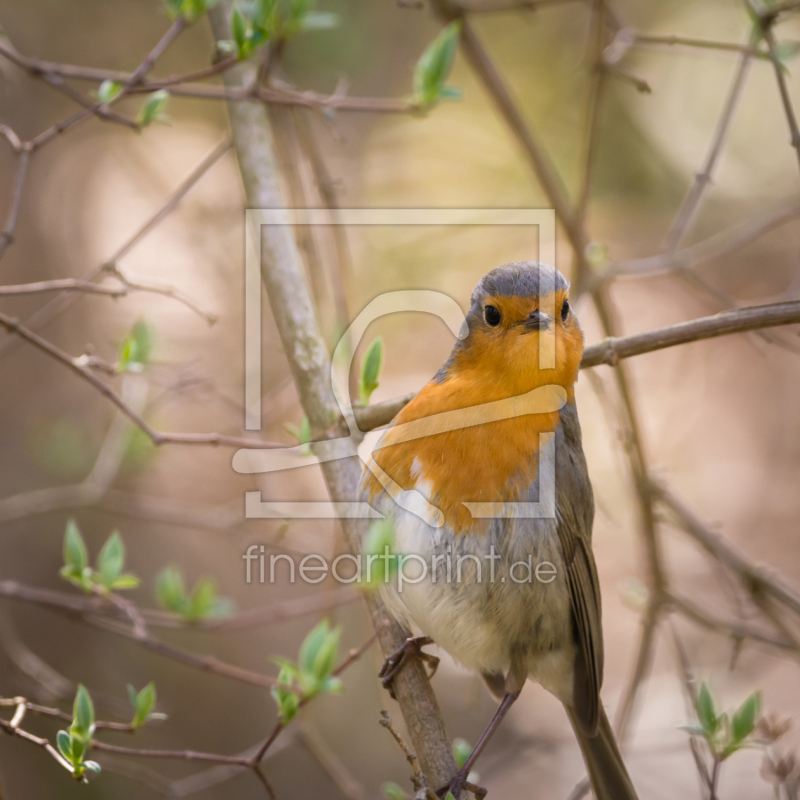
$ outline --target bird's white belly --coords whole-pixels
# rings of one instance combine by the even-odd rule
[[[571,690],[572,637],[569,595],[554,520],[503,520],[494,523],[489,533],[456,535],[446,527],[435,529],[413,514],[394,506],[396,529],[396,552],[406,557],[391,583],[382,587],[382,597],[395,617],[413,630],[428,636],[466,667],[488,673],[508,672],[512,658],[522,658],[528,665],[528,674],[558,696]]]

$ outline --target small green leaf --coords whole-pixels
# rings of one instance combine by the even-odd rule
[[[393,782],[386,782],[381,787],[384,797],[388,800],[406,800],[410,796],[399,785]]]
[[[95,761],[90,760],[82,762],[81,766],[84,770],[88,770],[95,774],[99,774],[101,771],[101,766]]]
[[[234,7],[231,16],[231,32],[237,48],[239,59],[246,57],[247,31],[247,24],[243,14],[238,7]]]
[[[298,664],[300,671],[304,673],[312,673],[315,660],[326,639],[330,632],[329,624],[327,620],[323,620],[308,633],[303,642],[299,651]]]
[[[72,744],[70,734],[65,730],[60,730],[57,734],[57,745],[60,752],[66,760],[72,763],[73,758],[72,755]]]
[[[217,592],[215,580],[208,578],[204,578],[199,580],[194,589],[192,594],[189,615],[193,620],[201,620],[207,617],[212,613],[217,601]]]
[[[463,768],[472,753],[472,747],[467,741],[462,738],[455,738],[452,743],[453,754],[454,754],[459,769]]]
[[[171,567],[161,572],[156,581],[156,597],[160,604],[167,609],[182,616],[189,613],[191,606],[191,601],[186,592],[182,575],[179,570]]]
[[[800,51],[800,42],[791,40],[786,40],[775,44],[774,49],[774,54],[777,60],[782,63],[787,63],[796,57]]]
[[[108,104],[118,97],[123,88],[122,83],[117,81],[105,80],[100,86],[98,92],[98,98],[103,104]]]
[[[419,59],[414,74],[414,97],[423,109],[427,109],[442,99],[447,99],[444,93],[445,89],[445,84],[451,72],[457,50],[461,26],[460,22],[454,21],[444,28]]]
[[[156,702],[156,691],[154,683],[151,682],[137,693],[132,687],[128,687],[129,693],[134,707],[135,713],[131,724],[133,728],[138,728],[145,724],[150,716]]]
[[[76,737],[84,742],[88,742],[93,732],[94,726],[94,707],[89,693],[83,685],[79,684],[73,706],[73,720],[70,731],[74,741]],[[73,740],[73,753],[75,749],[75,745]]]
[[[103,546],[97,558],[97,571],[100,582],[109,589],[120,576],[125,560],[125,551],[123,542],[118,532],[114,531]]]
[[[64,560],[65,566],[77,573],[81,573],[88,567],[88,555],[86,547],[76,523],[72,518],[67,523],[65,534],[63,550]]]
[[[732,736],[734,743],[739,744],[743,742],[747,737],[751,735],[757,723],[760,714],[761,702],[761,691],[756,691],[747,698],[733,715],[731,727]]]
[[[338,650],[339,639],[341,634],[341,627],[337,627],[326,635],[325,639],[317,651],[311,669],[313,675],[321,687],[325,680],[330,674],[334,667]]]
[[[170,94],[165,90],[161,89],[151,93],[147,97],[136,117],[136,123],[143,128],[148,126],[154,122],[163,119],[163,114]]]
[[[128,335],[121,341],[117,367],[119,371],[126,371],[140,372],[149,364],[152,357],[153,343],[153,334],[151,326],[145,320],[139,320],[135,324]]]
[[[359,383],[359,397],[360,403],[364,406],[368,405],[371,395],[379,385],[379,379],[383,362],[383,354],[384,350],[382,337],[377,337],[370,345],[366,353],[362,362]]]
[[[129,573],[125,573],[114,580],[112,584],[108,588],[114,591],[119,591],[137,588],[140,584],[140,579],[136,576]]]
[[[395,552],[395,543],[396,537],[394,520],[390,515],[383,519],[374,521],[370,526],[364,541],[364,550],[366,570],[359,585],[362,589],[373,590],[388,582],[398,569],[398,556]]]
[[[179,15],[181,7],[182,0],[165,0],[165,5],[167,13],[170,18],[174,19]]]
[[[297,713],[299,706],[299,697],[296,692],[279,686],[272,687],[271,693],[278,706],[278,713],[279,717],[284,724],[288,723]]]
[[[702,683],[698,692],[695,705],[698,719],[705,733],[706,737],[710,737],[718,730],[719,722],[714,709],[713,699],[706,683]]]

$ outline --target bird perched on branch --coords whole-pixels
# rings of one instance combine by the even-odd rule
[[[562,701],[576,733],[597,800],[637,800],[599,696],[603,674],[603,646],[599,582],[591,546],[594,502],[582,445],[574,391],[583,349],[583,335],[568,300],[569,285],[558,270],[538,262],[517,262],[494,269],[475,288],[461,337],[439,372],[396,417],[371,456],[361,482],[362,498],[394,520],[398,569],[380,589],[386,603],[401,624],[423,635],[412,638],[385,663],[382,673],[387,687],[411,655],[431,659],[420,647],[435,642],[466,667],[478,670],[501,705],[463,768],[439,792],[483,791],[466,782],[470,769],[529,677]]]

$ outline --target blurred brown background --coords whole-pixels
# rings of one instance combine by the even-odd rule
[[[131,432],[109,495],[88,507],[64,507],[39,490],[79,483],[91,469],[116,413],[92,388],[35,350],[2,336],[0,359],[0,532],[0,578],[67,590],[57,576],[65,521],[74,515],[94,554],[113,528],[120,529],[142,587],[130,595],[142,606],[154,606],[154,578],[166,565],[181,565],[188,580],[214,575],[222,592],[243,609],[317,591],[321,587],[245,584],[242,552],[254,543],[328,555],[342,547],[332,525],[316,522],[243,521],[244,491],[260,488],[265,499],[322,499],[324,484],[313,466],[269,479],[234,474],[229,449],[156,447]],[[640,356],[630,363],[648,452],[657,468],[699,514],[750,556],[799,580],[800,340],[793,331],[782,348],[750,334]],[[136,294],[120,300],[86,296],[41,331],[73,355],[92,343],[98,355],[114,361],[120,339],[142,317],[156,331],[155,365],[130,381],[146,382],[149,421],[160,430],[238,432],[243,424],[243,194],[234,156],[229,152],[193,189],[175,212],[120,262],[130,275],[171,283],[221,318],[213,328],[171,299]],[[226,132],[226,109],[216,102],[171,98],[169,125],[154,125],[140,135],[92,119],[65,134],[33,159],[15,243],[1,264],[3,284],[82,275],[105,260],[146,219]],[[608,80],[590,217],[593,235],[617,260],[659,253],[670,221],[702,160],[734,69],[735,55],[676,48],[634,48],[624,57],[624,69],[649,82],[651,95],[618,80]],[[101,716],[127,715],[125,685],[154,681],[168,721],[140,732],[134,745],[237,753],[266,735],[275,721],[275,705],[267,692],[185,667],[45,610],[0,597],[0,695],[22,694],[68,708],[77,681],[89,686]],[[339,113],[333,125],[315,117],[312,124],[344,207],[541,207],[548,203],[487,97],[459,57],[451,81],[465,96],[425,117]],[[475,25],[571,188],[577,186],[589,16],[583,3],[477,18]],[[287,47],[284,75],[296,85],[328,92],[346,75],[351,94],[397,97],[409,94],[414,63],[441,26],[426,12],[381,2],[325,1],[320,7],[341,15],[337,29],[305,34]],[[644,576],[635,512],[619,436],[585,374],[577,387],[587,453],[598,504],[594,541],[603,587],[607,664],[603,698],[613,713],[634,659],[639,622],[630,581]],[[387,228],[348,229],[353,271],[349,300],[352,314],[381,291],[403,288],[438,288],[466,305],[474,283],[494,265],[535,256],[529,234],[517,229]],[[726,150],[691,240],[797,202],[800,179],[770,64],[754,63]],[[0,24],[18,51],[47,60],[132,70],[168,25],[159,3],[142,0],[4,0]],[[531,684],[478,765],[481,781],[497,797],[565,798],[584,771],[560,704]],[[370,798],[386,780],[406,785],[408,766],[376,718],[384,706],[399,722],[400,712],[376,681],[379,656],[374,649],[344,675],[345,694],[316,700],[294,725],[314,729]],[[642,799],[697,796],[698,780],[681,726],[688,719],[670,640],[662,633],[634,726],[628,762]],[[88,786],[73,786],[59,765],[28,744],[0,737],[0,779],[5,797],[159,797],[154,771],[177,780],[203,771],[196,765],[144,762],[134,766],[149,786],[126,775],[131,763],[100,758],[105,772]],[[766,707],[796,717],[800,707],[797,661],[747,645],[730,672],[731,641],[681,622],[690,659],[727,708],[761,687]],[[794,221],[700,270],[702,277],[743,303],[765,302],[798,288],[800,228]],[[386,341],[386,365],[376,402],[419,388],[446,358],[453,340],[434,318],[399,316],[375,324]],[[643,32],[744,42],[749,20],[738,2],[618,2],[624,22]],[[618,281],[612,290],[627,333],[709,314],[723,307],[675,276]],[[238,633],[164,632],[168,641],[260,671],[273,671],[272,655],[292,656],[317,618],[312,615]],[[28,139],[74,110],[69,100],[0,59],[0,120]],[[475,742],[494,708],[479,680],[445,659],[433,682],[451,735]],[[291,729],[264,767],[280,798],[340,797],[341,792]],[[672,579],[684,594],[715,609],[730,607],[726,580],[681,533],[666,533]],[[302,416],[272,322],[264,322],[265,438],[291,443],[282,426]],[[214,42],[203,19],[166,52],[154,74],[165,76],[207,66]],[[730,800],[773,796],[759,773],[760,754],[748,750],[725,765],[720,796]],[[343,651],[366,641],[371,628],[359,602],[328,615],[344,626]],[[247,772],[191,796],[261,798],[264,790]],[[0,142],[0,214],[5,215],[16,166],[8,146]],[[26,318],[45,301],[37,296],[2,300],[2,311]],[[577,308],[589,344],[601,335],[587,303]],[[37,658],[56,671],[44,685],[30,678]],[[53,736],[54,725],[34,719],[31,729]],[[780,38],[800,37],[797,23],[786,22]],[[599,367],[598,382],[611,391],[609,368]],[[192,779],[170,785],[174,794],[188,794]],[[561,242],[559,267],[569,270],[568,246]],[[120,105],[135,114],[137,99]]]

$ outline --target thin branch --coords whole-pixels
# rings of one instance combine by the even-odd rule
[[[72,617],[92,626],[137,642],[144,648],[170,659],[180,662],[197,669],[248,684],[268,688],[274,685],[275,681],[272,677],[223,662],[215,657],[188,652],[160,640],[151,634],[146,626],[137,630],[133,625],[126,625],[103,615],[101,602],[92,612],[91,607],[87,608],[84,598],[77,597],[73,598],[63,593],[22,586],[13,581],[2,581],[0,585],[0,594],[16,599],[24,600],[45,606],[61,614]]]
[[[116,297],[125,296],[128,292],[128,288],[104,286],[88,281],[76,279],[55,279],[25,284],[0,286],[0,296],[26,295],[59,291],[70,291],[112,296]]]
[[[685,37],[673,35],[653,35],[636,33],[631,44],[635,46],[660,45],[673,46],[679,46],[744,54],[755,58],[768,59],[768,55],[757,48],[748,44],[741,44],[708,40],[690,37]]]
[[[117,99],[123,95],[150,93],[159,89],[164,89],[173,95],[199,99],[222,100],[237,102],[255,102],[311,108],[326,111],[341,111],[383,113],[411,113],[419,109],[416,102],[389,98],[367,97],[351,97],[335,94],[331,95],[310,91],[292,91],[257,86],[237,87],[222,87],[199,83],[189,83],[185,81],[217,74],[225,74],[239,62],[226,60],[223,67],[217,65],[201,72],[162,80],[132,82],[135,73],[126,73],[112,70],[104,70],[43,61],[23,55],[0,42],[0,54],[35,77],[53,75],[99,83],[108,80],[123,82],[124,88]],[[97,108],[83,110],[81,118],[91,116]],[[46,141],[58,132],[49,129],[45,138]],[[76,119],[69,122],[65,127],[75,123]],[[37,142],[37,147],[45,142]]]
[[[13,243],[15,234],[30,157],[30,150],[20,144],[22,148],[19,152],[16,177],[13,190],[10,208],[3,231],[0,235],[0,258],[2,258],[9,246]],[[14,141],[9,138],[10,142],[14,145]]]
[[[675,515],[681,526],[703,549],[738,575],[751,594],[762,593],[778,602],[800,616],[800,593],[796,588],[785,583],[780,576],[760,567],[755,566],[743,555],[720,535],[706,527],[663,483],[653,481],[653,490],[656,495]]]
[[[220,619],[209,619],[190,622],[174,614],[153,609],[138,609],[139,614],[149,627],[180,628],[209,632],[239,630],[268,625],[311,614],[317,614],[353,601],[360,596],[359,592],[348,587],[341,587],[333,590],[313,593],[306,597],[293,599],[240,611]],[[76,616],[87,615],[98,616],[108,609],[107,604],[97,597],[85,597],[66,592],[35,587],[8,580],[0,582],[0,595],[51,608],[62,609]]]
[[[767,44],[770,58],[773,64],[780,95],[791,137],[791,145],[795,150],[800,165],[800,131],[792,104],[786,80],[786,68],[778,56],[776,40],[770,24],[765,24],[762,31],[763,37]]]
[[[487,14],[514,11],[534,11],[540,8],[576,2],[576,0],[458,0],[452,4],[467,14]]]
[[[229,149],[231,145],[230,139],[226,136],[189,174],[167,199],[163,205],[139,227],[134,232],[104,263],[94,268],[83,278],[87,281],[94,280],[107,271],[126,255],[167,217],[194,186]],[[49,322],[75,302],[79,296],[73,293],[67,293],[55,298],[32,315],[27,322],[27,327],[36,328]],[[0,342],[0,356],[8,352],[15,339],[9,336],[5,341]],[[0,43],[0,53],[2,50],[2,43]]]
[[[15,736],[31,743],[43,749],[50,755],[63,767],[71,773],[74,773],[74,769],[70,763],[66,761],[56,749],[52,746],[48,740],[31,734],[12,724],[12,723],[0,718],[0,729],[10,735]]]
[[[732,639],[737,645],[743,641],[747,640],[776,649],[783,652],[793,652],[796,656],[800,656],[800,649],[789,640],[772,637],[756,628],[734,620],[726,620],[716,616],[689,600],[669,592],[667,603],[670,608],[706,629]]]
[[[633,671],[620,701],[615,722],[615,726],[620,742],[624,744],[628,733],[636,701],[643,683],[651,667],[654,654],[655,638],[656,630],[660,621],[661,609],[661,598],[656,599],[651,597],[648,601],[647,607],[641,622],[641,632],[637,655]]]
[[[623,359],[675,346],[737,333],[800,323],[800,300],[731,310],[719,314],[619,338],[611,337],[585,349],[581,363],[582,370],[603,364],[614,365]],[[355,416],[360,430],[365,432],[388,424],[417,394],[411,394],[363,408],[356,407]]]
[[[677,249],[689,231],[698,212],[707,187],[710,182],[725,141],[727,137],[734,114],[740,100],[752,59],[751,52],[757,44],[761,36],[760,26],[754,24],[748,38],[746,48],[740,53],[735,73],[713,135],[702,167],[679,209],[667,235],[665,243],[667,251],[673,251]]]
[[[128,290],[139,291],[159,295],[170,298],[184,305],[203,319],[211,326],[218,321],[218,315],[204,309],[196,302],[176,288],[168,285],[146,281],[139,279],[133,279],[123,272],[116,263],[106,264],[105,271],[119,280]]]
[[[436,800],[437,796],[432,789],[428,787],[426,778],[420,767],[419,761],[417,757],[410,749],[400,734],[394,727],[390,717],[386,711],[382,709],[379,724],[391,733],[394,740],[403,753],[412,770],[411,780],[417,797],[422,794],[429,800]]]
[[[50,85],[96,116],[102,121],[107,121],[122,125],[138,132],[141,128],[135,121],[111,111],[105,103],[89,100],[67,83],[58,75],[43,74],[43,79]]]
[[[760,216],[729,229],[720,232],[698,243],[674,252],[637,259],[615,262],[610,266],[608,277],[616,275],[625,276],[655,276],[668,271],[693,269],[739,249],[784,224],[800,217],[800,204],[779,211]]]
[[[363,654],[374,644],[377,638],[377,634],[373,634],[360,648],[351,649],[345,659],[331,672],[331,676],[336,677],[343,673],[348,667],[360,659]],[[261,746],[251,760],[251,764],[256,765],[261,762],[280,734],[288,726],[289,722],[281,720],[279,720],[269,736]],[[305,695],[299,698],[298,705],[298,710],[306,705],[314,697]]]
[[[166,50],[170,45],[187,27],[187,20],[182,16],[178,16],[172,23],[168,29],[150,52],[125,82],[124,91],[134,87],[141,82],[157,60]]]
[[[340,795],[348,800],[366,800],[368,795],[364,787],[351,773],[342,761],[316,730],[308,726],[304,726],[299,730],[297,738],[307,751],[327,773]]]
[[[155,445],[173,444],[227,446],[240,448],[267,449],[284,448],[286,445],[250,438],[237,437],[213,433],[169,433],[156,431],[116,393],[102,381],[86,366],[81,358],[73,358],[45,339],[19,323],[16,319],[0,313],[0,325],[10,332],[16,334],[88,382],[95,389],[110,401],[147,435]]]
[[[605,20],[605,0],[593,0],[591,15],[588,59],[590,67],[590,83],[587,98],[586,125],[585,124],[586,135],[583,158],[583,174],[581,180],[576,212],[577,226],[584,227],[586,222],[586,215],[591,191],[593,171],[599,140],[599,132],[600,110],[602,105],[605,73],[603,59],[606,29]],[[578,275],[575,279],[579,282],[585,276]]]
[[[622,338],[609,338],[585,350],[580,368],[592,367],[602,364],[614,365],[622,359],[696,341],[748,331],[800,323],[800,301],[782,303],[736,309],[709,316]]]

